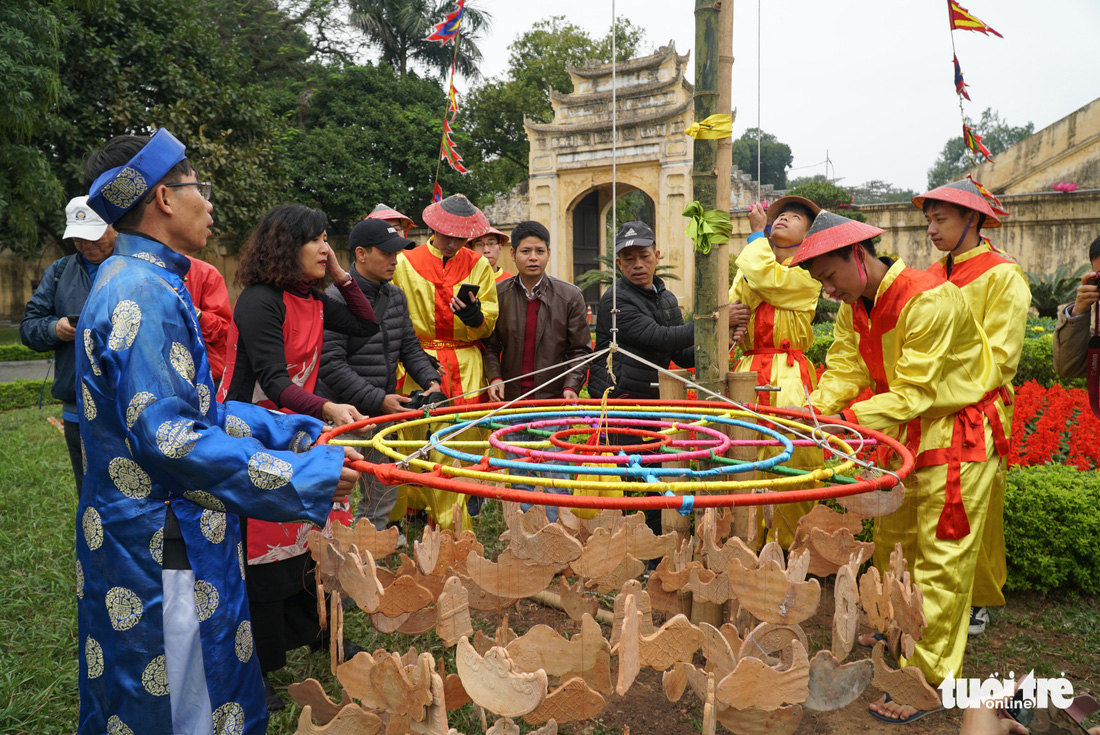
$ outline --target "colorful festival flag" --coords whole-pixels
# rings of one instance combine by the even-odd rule
[[[443,198],[443,194],[440,186],[437,181],[433,186],[432,202],[440,202]]]
[[[973,152],[980,154],[990,161],[993,162],[992,154],[982,142],[983,136],[976,135],[970,127],[964,124],[963,129],[964,145]]]
[[[954,0],[948,0],[951,26],[952,30],[958,29],[963,30],[976,31],[986,34],[991,33],[999,37],[1003,38],[1002,34],[998,32],[973,15]]]
[[[464,174],[468,173],[468,169],[464,167],[461,157],[454,148],[454,144],[450,137],[451,129],[448,122],[444,119],[444,129],[441,147],[441,158],[449,163],[451,167],[460,173]]]
[[[438,41],[442,43],[455,39],[458,35],[464,10],[464,6],[465,0],[458,0],[458,9],[447,15],[444,21],[435,25],[433,31],[426,39],[430,41]]]
[[[452,71],[448,94],[449,100],[449,104],[447,112],[451,114],[451,120],[453,121],[457,115],[459,108],[457,101],[457,90],[454,84],[454,73],[452,68]]]
[[[999,199],[968,173],[967,177],[974,185],[991,206],[995,214],[999,215],[1010,216],[1008,212],[1003,207]]]
[[[954,65],[954,79],[956,92],[967,100],[971,100],[966,90],[967,86],[964,80],[960,65],[956,56],[953,57]]]

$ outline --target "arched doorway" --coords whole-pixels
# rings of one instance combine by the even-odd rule
[[[600,254],[612,259],[614,236],[619,226],[626,221],[641,221],[656,229],[656,209],[654,201],[646,192],[628,184],[620,183],[615,187],[619,205],[613,211],[611,184],[598,185],[582,195],[572,206],[572,262],[574,283],[583,274],[592,270],[608,270],[607,263],[600,263]],[[595,308],[602,292],[600,283],[594,283],[583,290],[585,302]],[[609,272],[608,279],[613,277]]]

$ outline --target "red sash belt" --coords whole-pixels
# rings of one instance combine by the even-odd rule
[[[937,527],[937,538],[947,540],[958,540],[971,533],[961,495],[961,462],[984,462],[987,458],[984,431],[984,419],[988,419],[996,451],[999,456],[1008,456],[1009,442],[997,411],[997,399],[1001,398],[1005,405],[1011,405],[1011,392],[1003,386],[987,393],[977,402],[960,410],[955,414],[951,444],[949,448],[929,449],[919,453],[916,458],[915,468],[946,465],[947,471],[944,506]],[[919,423],[910,422],[906,444],[912,448],[920,442]]]
[[[789,339],[784,339],[779,347],[761,347],[743,351],[742,355],[752,357],[750,368],[757,373],[757,386],[764,386],[770,384],[774,355],[787,355],[787,365],[793,367],[798,362],[803,382],[812,386],[810,379],[810,373],[812,369],[802,350],[791,348]],[[762,393],[757,395],[759,403],[770,406],[772,401],[772,393]],[[765,426],[772,426],[769,422]]]

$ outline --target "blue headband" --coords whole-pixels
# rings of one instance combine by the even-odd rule
[[[142,197],[176,165],[185,158],[186,147],[167,130],[160,127],[149,141],[126,165],[105,171],[95,180],[89,191],[88,205],[109,224],[113,224],[140,201]]]

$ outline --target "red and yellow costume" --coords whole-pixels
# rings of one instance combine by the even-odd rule
[[[1021,356],[1031,295],[1023,270],[1016,262],[993,249],[987,242],[983,241],[978,247],[954,258],[949,280],[961,289],[969,304],[974,317],[985,333],[996,364],[1000,369],[1002,394],[1006,404],[1005,434],[1011,437],[1013,381]],[[991,486],[989,513],[976,571],[972,605],[978,607],[999,606],[1005,603],[1002,589],[1007,577],[1003,520],[1005,470],[1003,463]],[[941,277],[946,277],[947,257],[929,267],[928,271]]]
[[[736,372],[756,371],[758,386],[771,385],[780,387],[779,393],[757,392],[757,400],[764,405],[779,406],[802,405],[806,398],[806,386],[811,392],[817,384],[815,367],[806,359],[804,352],[812,346],[814,339],[812,323],[822,286],[803,269],[789,266],[790,258],[783,264],[778,261],[766,237],[761,233],[754,233],[736,260],[739,273],[728,295],[731,302],[737,301],[749,307],[752,311]],[[767,533],[766,540],[777,540],[788,549],[793,540],[793,531],[799,519],[811,510],[815,501],[775,506],[773,526]],[[822,467],[822,450],[813,447],[797,448],[786,466],[810,469]],[[758,533],[763,540],[765,531],[763,516],[758,516]],[[759,453],[761,459],[774,454],[774,449],[762,448]],[[768,473],[757,473],[766,478]]]
[[[494,279],[495,283],[499,283],[503,281],[513,277],[515,274],[506,271],[501,267],[497,266],[494,270]]]
[[[924,593],[924,614],[928,622],[912,658],[901,663],[919,667],[933,686],[950,674],[959,677],[966,643],[974,573],[987,516],[990,490],[1007,446],[1005,428],[1008,417],[1001,390],[1002,377],[984,333],[973,318],[965,297],[957,287],[929,273],[908,269],[900,259],[888,267],[869,314],[862,300],[841,306],[834,331],[835,341],[827,356],[827,369],[811,399],[814,406],[828,415],[841,410],[869,386],[876,394],[843,413],[863,426],[896,434],[916,455],[916,469],[905,483],[906,498],[901,510],[875,521],[875,564],[884,571],[895,543],[900,543],[910,566],[913,581]]]
[[[478,342],[492,334],[498,315],[497,295],[491,266],[483,256],[463,247],[445,263],[440,251],[434,247],[433,238],[424,245],[399,254],[393,282],[407,296],[412,323],[423,348],[440,362],[441,389],[449,397],[459,396],[470,391],[485,387],[482,356]],[[463,283],[478,284],[477,294],[484,320],[478,328],[468,327],[451,312],[450,303]],[[407,488],[413,494],[422,494],[430,514],[441,527],[453,529],[452,506],[462,496],[448,492]],[[420,388],[401,366],[398,372],[398,389],[407,394]],[[452,405],[469,405],[483,401],[481,395],[471,395],[453,400]],[[443,456],[433,452],[433,461],[444,462]],[[464,516],[464,528],[472,528],[469,517]],[[400,500],[394,513],[405,512]]]

